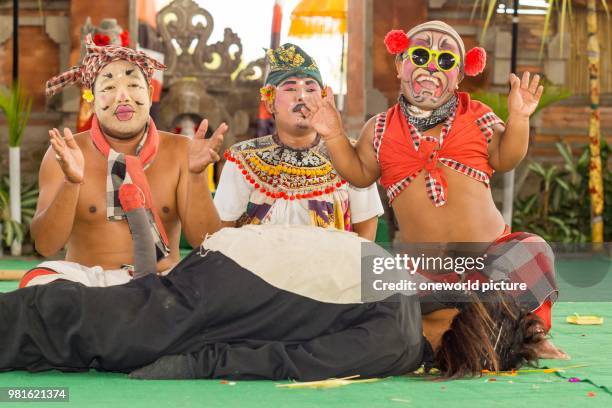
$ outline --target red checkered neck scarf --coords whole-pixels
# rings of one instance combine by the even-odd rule
[[[149,84],[155,70],[164,70],[166,66],[147,56],[144,52],[125,47],[111,45],[103,46],[99,46],[94,44],[89,33],[85,41],[86,52],[85,56],[80,64],[72,67],[67,71],[47,81],[46,86],[46,94],[49,96],[56,94],[65,87],[72,84],[81,86],[91,90],[98,74],[105,66],[114,61],[123,60],[127,61],[139,67],[144,75]]]
[[[145,206],[150,224],[150,230],[155,243],[157,260],[164,258],[170,253],[167,236],[163,224],[160,219],[153,201],[149,185],[144,170],[154,161],[159,145],[159,135],[152,119],[149,122],[143,138],[137,147],[136,156],[119,153],[113,150],[101,130],[96,116],[94,115],[92,120],[91,135],[93,143],[98,150],[106,157],[108,162],[106,184],[107,210],[107,220],[112,221],[123,220],[127,218],[119,199],[119,190],[123,184],[132,183],[139,187],[145,198]]]

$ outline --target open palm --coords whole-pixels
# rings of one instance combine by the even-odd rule
[[[524,116],[529,116],[535,112],[543,92],[543,86],[539,84],[540,77],[536,73],[530,81],[530,73],[527,71],[523,73],[521,80],[514,74],[510,74],[510,81],[511,89],[508,98],[508,107],[510,115],[516,114]]]
[[[301,110],[304,115],[310,119],[311,125],[315,130],[319,134],[325,139],[342,134],[343,132],[341,117],[335,105],[333,93],[328,86],[327,92],[325,97],[307,95],[304,99],[305,106]]]
[[[208,127],[208,120],[204,119],[201,123],[189,147],[189,171],[193,173],[200,173],[205,170],[207,166],[220,160],[219,151],[223,143],[225,133],[228,129],[228,127],[224,122],[216,129],[211,138],[207,139],[205,138]]]
[[[82,183],[84,178],[84,158],[81,150],[76,142],[72,133],[68,128],[64,128],[64,136],[61,135],[58,129],[54,128],[55,129],[49,130],[50,142],[55,154],[55,156],[67,180],[73,183]]]

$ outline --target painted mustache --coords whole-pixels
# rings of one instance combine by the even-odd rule
[[[292,112],[300,112],[303,107],[307,109],[305,104],[304,103],[300,103],[296,105],[295,105],[293,109],[292,108]]]

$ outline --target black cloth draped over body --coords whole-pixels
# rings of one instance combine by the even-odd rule
[[[95,369],[103,371],[128,372],[151,363],[166,355],[186,355],[189,359],[194,378],[283,379],[313,380],[358,374],[364,377],[398,375],[416,369],[431,350],[422,334],[421,315],[418,297],[397,294],[381,302],[347,304],[323,302],[275,287],[220,252],[210,250],[203,257],[196,249],[166,276],[149,275],[120,286],[93,288],[66,281],[26,288],[0,295],[0,371],[15,370],[39,371],[53,369],[68,371]]]

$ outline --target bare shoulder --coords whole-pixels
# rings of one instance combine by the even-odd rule
[[[73,135],[75,140],[80,148],[83,150],[83,149],[92,145],[91,139],[91,135],[89,130],[85,130],[87,131],[80,132]]]
[[[165,151],[182,152],[187,150],[189,143],[191,139],[189,137],[182,135],[161,131],[159,132],[160,140],[160,150]]]
[[[373,141],[377,115],[375,115],[369,119],[362,128],[359,136],[358,143],[359,146],[363,146],[365,145],[372,146]]]
[[[373,137],[375,127],[377,118],[378,115],[374,115],[366,122],[361,131],[360,138],[360,139],[366,137],[370,139],[374,138]]]
[[[174,144],[181,143],[188,143],[190,139],[189,137],[184,135],[172,133],[164,131],[159,131],[160,141],[160,143],[170,143]]]
[[[83,142],[87,140],[90,140],[90,130],[88,130],[74,134],[74,137],[77,142],[78,143]]]

